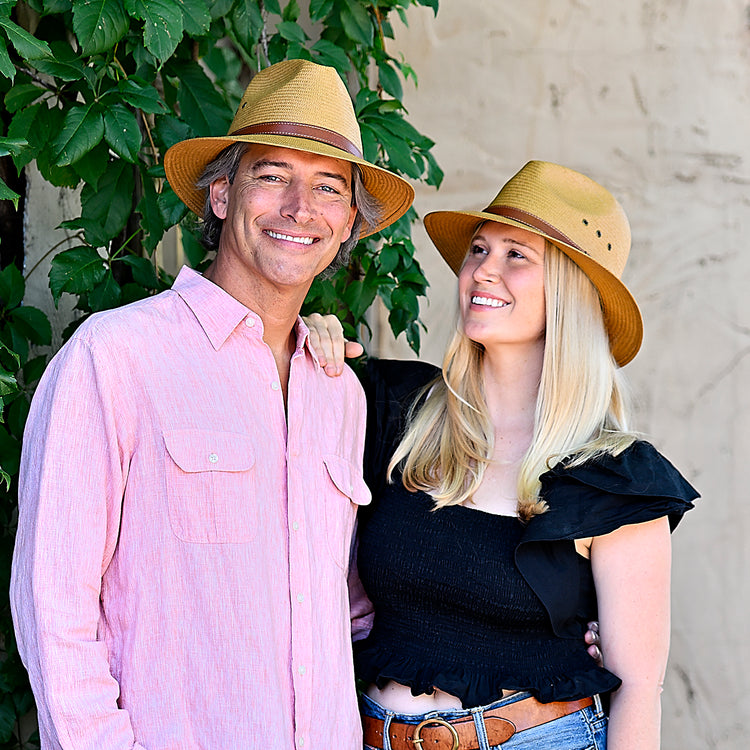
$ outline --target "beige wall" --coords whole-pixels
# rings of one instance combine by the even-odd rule
[[[750,746],[750,699],[745,688],[750,670],[750,640],[746,635],[750,606],[749,562],[750,416],[750,254],[746,249],[750,232],[750,10],[742,0],[644,0],[640,3],[618,0],[443,0],[437,18],[423,8],[410,10],[408,30],[399,25],[390,52],[401,52],[419,73],[419,88],[409,86],[404,100],[413,123],[437,142],[435,153],[447,176],[439,192],[420,186],[415,204],[420,215],[438,208],[479,208],[487,204],[507,178],[531,158],[558,161],[602,181],[621,199],[632,222],[634,244],[625,278],[643,308],[646,336],[641,354],[627,369],[639,403],[639,426],[672,460],[704,496],[674,536],[673,641],[664,701],[664,750],[744,750]],[[417,238],[420,258],[432,283],[423,356],[437,364],[453,322],[454,279],[421,231]],[[381,353],[399,357],[408,351],[403,344],[382,349]]]

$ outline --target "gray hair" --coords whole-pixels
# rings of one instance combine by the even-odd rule
[[[237,142],[222,150],[217,157],[208,164],[196,182],[196,187],[206,191],[203,215],[201,239],[203,245],[209,250],[217,251],[224,220],[218,218],[214,213],[211,206],[209,187],[214,181],[227,177],[230,183],[234,181],[242,158],[251,144],[244,142]],[[377,226],[381,219],[383,207],[380,201],[365,188],[361,170],[357,164],[352,163],[352,203],[357,209],[350,237],[340,245],[339,251],[331,263],[320,275],[326,277],[332,275],[336,270],[348,264],[352,250],[357,244],[363,224],[373,227]]]

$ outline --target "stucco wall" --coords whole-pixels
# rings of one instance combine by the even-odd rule
[[[618,195],[632,222],[633,248],[625,279],[642,306],[646,335],[640,355],[626,368],[638,401],[638,425],[704,495],[674,536],[672,651],[664,701],[664,750],[744,750],[750,746],[750,699],[747,688],[750,653],[746,622],[750,614],[750,505],[750,386],[750,254],[746,251],[750,224],[750,6],[740,0],[656,0],[637,2],[614,0],[443,0],[437,18],[421,7],[408,12],[409,29],[398,24],[390,52],[403,54],[419,73],[419,87],[408,86],[404,101],[414,124],[437,142],[435,153],[447,176],[439,192],[420,186],[415,204],[420,215],[439,208],[478,208],[487,204],[507,178],[531,158],[557,161],[591,175]],[[453,278],[422,231],[418,236],[419,255],[432,285],[424,318],[429,327],[421,355],[438,364],[454,317]],[[387,345],[387,336],[379,336],[382,355],[409,355],[405,345]]]

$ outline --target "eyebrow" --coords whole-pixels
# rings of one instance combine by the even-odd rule
[[[293,171],[293,166],[289,163],[281,160],[261,159],[250,165],[253,172],[268,167],[274,167]],[[326,177],[338,181],[350,189],[350,182],[341,173],[322,171],[315,173],[321,177]]]
[[[509,244],[519,245],[526,248],[532,251],[538,253],[541,251],[533,246],[513,238],[505,238],[502,243]],[[480,232],[473,236],[473,240],[479,239],[485,242],[488,242],[488,239]]]

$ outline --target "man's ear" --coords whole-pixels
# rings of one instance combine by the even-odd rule
[[[227,214],[228,196],[230,186],[229,177],[225,176],[209,184],[209,192],[211,208],[216,217],[220,219],[225,219]]]

